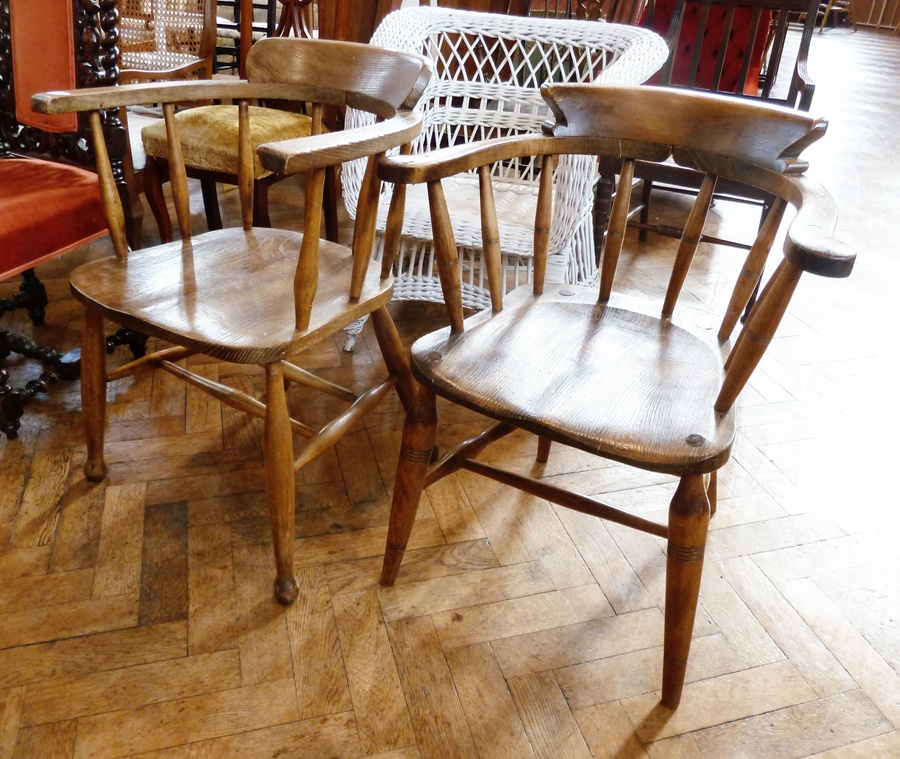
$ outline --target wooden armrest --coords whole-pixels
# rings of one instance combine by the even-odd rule
[[[54,91],[35,94],[32,99],[32,107],[40,113],[59,114],[155,103],[178,103],[194,101],[255,99],[268,100],[289,100],[301,102],[315,102],[342,107],[365,101],[365,105],[374,106],[375,102],[370,98],[357,98],[351,102],[344,91],[310,86],[279,83],[252,83],[245,80],[192,80],[188,81],[145,82],[108,87],[100,87],[82,90]]]
[[[383,152],[413,140],[421,132],[422,118],[419,113],[403,112],[387,120],[375,124],[353,129],[269,143],[261,145],[258,152],[262,165],[268,170],[282,174],[292,174],[338,164],[349,160]]]
[[[527,156],[545,155],[565,152],[559,139],[550,139],[538,134],[489,139],[462,145],[438,149],[422,154],[403,156],[393,156],[382,159],[379,164],[379,177],[383,180],[398,184],[412,184],[433,181],[471,170],[490,163]]]
[[[800,269],[819,275],[834,278],[846,277],[851,273],[856,257],[855,253],[848,245],[832,237],[837,221],[837,208],[834,198],[823,186],[805,177],[792,177],[788,180],[795,189],[792,197],[786,198],[799,209],[788,230],[784,246],[784,256]]]

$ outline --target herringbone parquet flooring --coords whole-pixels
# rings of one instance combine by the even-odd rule
[[[97,487],[84,482],[78,386],[61,386],[30,407],[19,440],[0,442],[0,757],[180,757],[427,758],[764,759],[900,757],[900,551],[895,474],[897,308],[900,238],[897,228],[900,38],[835,30],[813,39],[814,111],[832,117],[829,138],[809,151],[812,172],[839,196],[842,235],[860,251],[857,269],[846,282],[805,280],[780,334],[742,399],[742,430],[732,460],[722,472],[685,695],[674,716],[657,707],[661,659],[664,552],[660,542],[460,473],[429,489],[396,588],[379,588],[377,581],[402,420],[396,399],[298,477],[297,554],[300,601],[285,610],[271,599],[272,561],[264,499],[259,426],[160,373],[110,388],[109,481]],[[674,485],[668,480],[556,448],[542,475],[652,517],[664,510]],[[42,336],[68,348],[78,344],[79,307],[67,297],[66,273],[84,258],[109,253],[103,241],[41,269],[53,300]],[[352,356],[330,342],[306,358],[329,377],[351,382],[373,370],[377,349],[366,331]],[[688,287],[707,303],[737,272],[735,255],[709,249],[695,264]],[[623,261],[621,272],[637,289],[659,291],[663,264],[651,250]],[[511,466],[534,468],[535,440],[522,436],[502,442],[490,454]],[[259,373],[200,358],[192,368],[240,387],[260,386]],[[434,308],[402,304],[394,312],[408,339],[440,317]],[[471,414],[448,410],[442,418],[443,437],[460,438],[473,429]],[[290,398],[298,414],[315,422],[327,409],[299,393]],[[294,188],[285,182],[273,192],[274,214],[288,214]],[[719,207],[724,224],[753,224],[753,211]],[[14,364],[19,380],[37,370]],[[29,330],[20,315],[4,319]]]

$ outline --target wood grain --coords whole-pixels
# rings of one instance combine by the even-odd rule
[[[870,92],[890,92],[900,55],[889,37],[862,28],[852,35],[835,29],[814,37],[810,62],[818,83],[813,111],[832,120],[828,142],[810,149],[811,175],[833,189],[841,211],[839,233],[859,246],[861,264],[840,284],[805,277],[775,338],[738,403],[739,433],[731,459],[718,473],[718,512],[710,522],[707,583],[695,625],[687,686],[677,713],[658,711],[666,548],[663,540],[610,523],[600,538],[548,503],[462,470],[431,489],[420,504],[410,547],[391,593],[377,585],[390,502],[385,498],[351,505],[347,493],[370,489],[374,470],[357,473],[351,459],[328,453],[296,475],[298,576],[307,590],[289,612],[271,599],[271,539],[266,513],[261,438],[218,401],[179,391],[166,398],[154,370],[108,386],[110,480],[98,486],[83,479],[84,446],[77,383],[58,383],[28,406],[19,440],[0,441],[0,757],[66,756],[111,753],[163,759],[292,756],[308,759],[421,759],[437,732],[415,731],[399,660],[414,670],[411,682],[435,681],[442,704],[452,688],[478,756],[527,757],[565,740],[573,724],[593,756],[623,759],[870,759],[900,755],[895,621],[898,595],[893,411],[896,407],[893,338],[900,228],[890,222],[897,198],[890,171],[898,103]],[[124,597],[90,598],[100,563],[107,491],[144,485],[148,508],[185,510],[174,545],[185,569],[186,617],[139,627],[136,605],[118,607]],[[477,459],[584,493],[644,517],[664,522],[674,485],[671,475],[641,472],[554,442],[547,463],[536,463],[537,438],[517,432],[497,442]],[[46,326],[36,331],[22,312],[5,313],[2,325],[69,350],[83,331],[82,306],[69,296],[69,273],[83,262],[114,255],[104,239],[38,268],[51,296]],[[371,323],[348,355],[339,335],[298,355],[297,363],[357,392],[384,373]],[[744,265],[740,253],[701,243],[682,287],[682,304],[721,313]],[[671,268],[671,247],[652,238],[642,245],[629,229],[617,267],[615,291],[662,298]],[[391,495],[403,420],[400,402],[392,397],[361,422],[358,446]],[[36,496],[61,492],[55,529],[46,544],[19,548],[12,537],[30,486],[30,514],[52,514]],[[446,323],[440,304],[390,303],[403,346]],[[189,369],[261,396],[261,369],[196,355],[184,362]],[[730,237],[752,236],[759,221],[756,210],[717,200],[707,230]],[[290,177],[272,190],[272,222],[300,231],[304,182]],[[478,432],[484,423],[473,411],[439,404],[442,451]],[[287,401],[304,423],[321,424],[342,403],[293,385]],[[350,696],[346,711],[303,719],[304,693],[339,705],[335,681],[343,677]],[[653,205],[662,223],[674,223],[690,207],[684,198],[660,192]],[[38,376],[36,363],[13,356],[3,362],[16,386]],[[380,748],[370,738],[402,723],[406,746]],[[225,223],[241,223],[235,191],[221,196]],[[511,683],[529,682],[528,708],[520,713]],[[650,607],[614,614],[612,605],[645,596]],[[590,570],[603,562],[626,573],[598,582]],[[15,278],[0,283],[0,298],[16,294]],[[431,720],[426,694],[419,691],[416,707]],[[157,245],[151,225],[145,225],[144,248]],[[118,556],[102,549],[106,575]],[[127,358],[119,351],[105,360],[112,369]],[[344,610],[362,596],[367,613]],[[778,649],[786,658],[756,667]],[[713,336],[720,320],[710,318],[704,331]],[[477,522],[485,536],[465,538]],[[342,211],[342,240],[352,231]],[[54,481],[67,455],[68,475]],[[320,654],[323,666],[299,665]],[[223,431],[206,426],[218,413]]]

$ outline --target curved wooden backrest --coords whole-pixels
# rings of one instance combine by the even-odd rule
[[[487,261],[500,255],[489,165],[529,155],[543,156],[535,225],[535,295],[543,293],[555,157],[568,154],[611,155],[623,161],[603,257],[598,302],[609,303],[625,234],[636,160],[662,162],[670,159],[707,172],[678,247],[661,312],[662,319],[672,318],[705,223],[718,176],[761,187],[777,197],[739,275],[719,331],[719,340],[727,341],[763,272],[780,223],[789,204],[798,211],[787,232],[783,259],[771,276],[728,357],[725,378],[715,409],[722,413],[731,407],[771,340],[803,271],[838,278],[850,274],[856,255],[831,237],[836,223],[836,206],[826,190],[801,175],[807,165],[796,158],[803,148],[824,135],[825,123],[802,113],[763,103],[669,88],[627,88],[606,86],[552,85],[543,91],[557,119],[544,137],[514,137],[436,151],[428,155],[395,157],[382,164],[381,178],[396,183],[427,182],[442,285],[453,331],[463,331],[455,242],[440,179],[462,171],[477,169],[481,179],[482,223]]]

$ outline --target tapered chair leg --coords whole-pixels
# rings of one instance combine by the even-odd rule
[[[407,412],[413,404],[418,386],[413,377],[396,327],[386,307],[382,306],[371,314],[373,327],[381,352],[388,370],[392,374],[398,377],[397,391],[404,408]]]
[[[223,228],[219,207],[216,181],[209,179],[201,179],[201,192],[207,223],[208,230],[218,230]]]
[[[275,595],[280,604],[289,605],[296,600],[299,590],[294,572],[295,498],[293,444],[282,369],[280,362],[266,365],[265,467],[266,473],[266,489],[276,564]]]
[[[104,441],[106,421],[106,341],[103,329],[103,318],[99,312],[89,308],[86,313],[85,327],[82,339],[81,364],[81,382],[82,404],[87,447],[87,457],[84,469],[87,480],[98,482],[106,477],[108,470],[104,458]]]
[[[415,400],[408,412],[404,427],[383,566],[380,581],[382,585],[392,585],[399,569],[410,535],[423,489],[436,438],[437,422],[436,397],[428,388],[420,387]]]
[[[699,593],[710,512],[703,475],[683,477],[670,504],[667,558],[665,627],[662,693],[661,704],[670,709],[676,709],[681,699]]]
[[[144,193],[157,225],[161,242],[171,242],[173,238],[173,232],[170,218],[163,189],[163,180],[162,169],[155,159],[148,155],[144,171]]]

